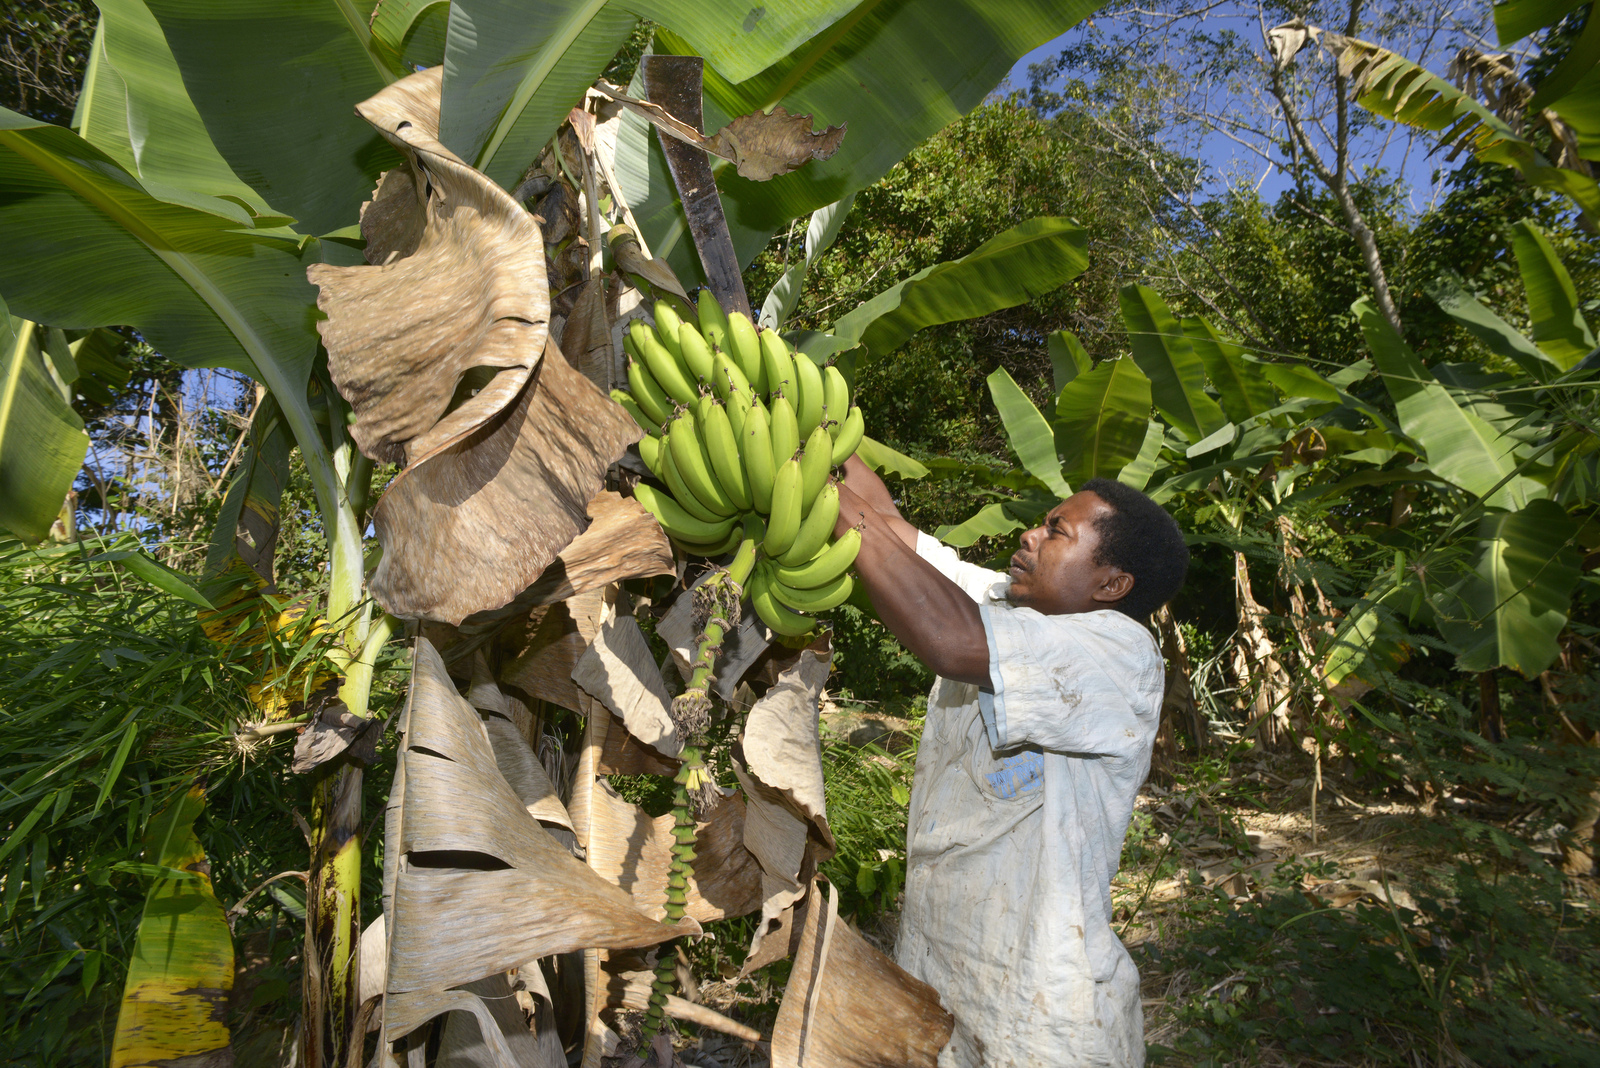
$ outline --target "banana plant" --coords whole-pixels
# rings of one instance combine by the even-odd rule
[[[63,341],[50,345],[47,331],[32,322],[13,318],[0,300],[0,526],[32,542],[46,537],[61,511],[89,445],[82,422],[71,407],[71,385],[78,375],[69,370],[65,377],[60,371],[72,365]]]

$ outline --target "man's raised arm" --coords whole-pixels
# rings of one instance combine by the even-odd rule
[[[863,542],[855,563],[857,574],[885,626],[922,662],[942,677],[989,687],[988,646],[977,603],[933,565],[916,554],[918,531],[900,515],[880,478],[855,456],[845,464],[845,479],[840,485],[841,508],[834,535],[841,536],[852,527],[860,528]]]

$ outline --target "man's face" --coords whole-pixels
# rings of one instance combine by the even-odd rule
[[[1110,505],[1093,492],[1077,492],[1053,509],[1040,527],[1027,531],[1021,538],[1021,549],[1013,556],[1008,573],[1012,580],[1006,597],[1013,605],[1032,608],[1046,615],[1080,613],[1110,608],[1133,588],[1133,577],[1125,571],[1095,561],[1100,536],[1095,522],[1114,513]]]

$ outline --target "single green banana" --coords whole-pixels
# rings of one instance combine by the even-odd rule
[[[707,383],[714,383],[714,360],[712,350],[698,330],[693,325],[685,323],[679,327],[679,343],[682,361],[694,376]]]
[[[859,528],[851,528],[830,546],[807,562],[797,566],[780,565],[775,570],[775,577],[792,589],[810,589],[824,586],[849,570],[859,552],[862,538]]]
[[[655,332],[662,345],[675,357],[681,358],[679,336],[679,327],[682,321],[670,304],[658,300],[654,308]]]
[[[702,505],[722,516],[735,514],[738,509],[723,491],[712,474],[700,435],[698,421],[691,410],[682,413],[671,424],[668,440],[675,466],[682,480]]]
[[[804,514],[809,515],[825,484],[832,466],[831,461],[834,442],[824,427],[817,426],[808,438],[800,460],[802,476],[802,497]]]
[[[725,516],[712,510],[701,503],[684,481],[677,467],[670,444],[670,435],[663,440],[663,446],[660,451],[661,477],[673,497],[683,509],[703,522],[714,523],[720,522]]]
[[[774,577],[769,587],[772,596],[787,607],[800,611],[811,613],[825,612],[841,604],[848,599],[854,588],[854,579],[847,573],[839,576],[827,585],[811,589],[799,590],[788,587]]]
[[[761,357],[762,348],[755,327],[748,317],[737,311],[728,314],[728,332],[726,349],[745,373],[748,380],[762,389],[771,389],[770,384],[765,383]]]
[[[790,398],[791,404],[798,406],[798,394],[795,383],[795,361],[787,345],[775,330],[762,330],[760,337],[760,347],[761,363],[766,381],[766,389],[769,394],[781,393]]]
[[[660,436],[648,435],[638,442],[641,458],[649,471],[657,477],[661,477],[661,453],[664,446],[664,441]]]
[[[700,323],[700,331],[707,342],[716,347],[726,348],[725,340],[727,332],[727,317],[707,286],[699,291],[697,301]]]
[[[712,469],[724,493],[741,512],[748,511],[753,503],[738,443],[724,406],[708,394],[698,406],[697,416]]]
[[[749,410],[740,440],[741,452],[749,482],[752,498],[756,511],[762,514],[771,514],[772,492],[776,474],[771,441],[769,416],[765,406],[756,398]]]
[[[698,396],[698,392],[681,364],[661,343],[650,328],[644,326],[642,320],[635,319],[630,327],[635,345],[644,359],[644,363],[668,396],[679,403],[687,405],[693,404]]]
[[[856,406],[851,408],[849,413],[832,445],[831,464],[836,467],[844,463],[859,448],[864,432],[864,421],[860,408]]]
[[[717,392],[719,397],[726,403],[733,394],[743,394],[747,400],[753,396],[754,392],[748,378],[741,367],[727,353],[719,351],[716,355],[713,370],[713,387]]]
[[[777,558],[787,551],[797,536],[801,522],[803,510],[801,495],[801,473],[799,461],[790,459],[778,468],[772,492],[772,506],[763,548],[767,556]]]
[[[797,421],[790,400],[778,394],[772,401],[769,409],[774,465],[778,466],[795,456],[800,444]]]
[[[778,559],[779,564],[790,566],[803,564],[812,559],[830,539],[839,513],[840,499],[837,483],[828,482],[816,496],[816,500],[809,514],[804,519],[793,543]]]
[[[650,436],[660,437],[660,428],[649,420],[629,392],[614,388],[610,393],[610,398],[632,416],[637,424]]]
[[[836,438],[849,409],[850,391],[844,376],[835,365],[829,364],[824,371],[824,407],[823,418],[829,425],[830,434]]]
[[[771,569],[759,563],[750,584],[751,602],[759,617],[772,631],[785,636],[794,637],[808,633],[815,627],[816,621],[793,612],[776,600],[772,593],[773,579]]]
[[[753,514],[747,514],[743,517],[742,542],[738,552],[728,566],[729,577],[743,587],[749,582],[758,558],[759,549],[765,533],[765,525],[761,517]]]
[[[796,411],[801,437],[807,437],[822,423],[825,398],[824,381],[820,370],[810,357],[801,352],[796,352],[793,357],[797,393]]]
[[[628,361],[628,377],[631,394],[640,407],[658,429],[666,423],[673,409],[673,402],[661,388],[640,359],[634,358]]]
[[[657,520],[669,536],[694,543],[709,544],[725,539],[734,526],[735,520],[731,517],[714,522],[700,520],[685,509],[672,497],[647,483],[640,483],[635,488],[635,497]]]
[[[728,535],[720,541],[708,543],[693,542],[677,537],[671,540],[688,554],[711,558],[722,556],[733,551],[745,541],[744,531],[736,525]]]

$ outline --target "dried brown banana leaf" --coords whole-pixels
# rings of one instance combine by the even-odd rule
[[[597,714],[609,719],[609,726],[599,757],[597,775],[656,775],[675,776],[682,761],[661,756],[659,752],[631,735],[620,719],[606,711],[596,702]]]
[[[534,583],[569,543],[588,526],[587,504],[600,488],[604,472],[642,433],[630,417],[571,366],[552,345],[538,371],[512,404],[479,429],[406,468],[389,486],[375,509],[373,521],[385,551],[370,584],[375,597],[392,615],[440,620],[456,625],[471,614],[501,608]]]
[[[572,679],[572,673],[588,649],[590,640],[570,611],[570,602],[563,602],[544,612],[520,651],[499,670],[499,681],[503,686],[515,688],[534,700],[547,702],[574,711],[581,711],[582,692]]]
[[[608,490],[596,494],[585,508],[591,524],[559,553],[537,580],[501,609],[470,615],[458,628],[468,641],[482,642],[483,636],[500,629],[511,619],[545,605],[556,603],[630,579],[674,573],[675,566],[670,543],[652,516],[636,501]]]
[[[383,1027],[385,1045],[444,1011],[481,1012],[481,999],[457,988],[548,955],[595,947],[629,949],[700,931],[692,919],[671,927],[640,914],[630,896],[577,861],[531,816],[500,773],[480,715],[456,691],[439,655],[426,640],[418,639],[402,749],[386,829],[386,885],[386,928],[390,931]],[[487,1021],[482,1032],[492,1040]]]
[[[537,1034],[530,1030],[523,1010],[514,997],[507,975],[498,974],[466,985],[461,990],[479,996],[484,1012],[454,1012],[447,1015],[434,1068],[565,1068],[566,1058],[553,1028]]]
[[[622,720],[628,733],[667,757],[675,757],[682,751],[683,743],[671,718],[669,708],[671,699],[661,678],[649,646],[635,618],[631,616],[618,616],[603,626],[572,672],[572,680]]]
[[[587,856],[590,867],[605,880],[629,891],[640,911],[658,920],[664,917],[675,818],[670,813],[653,819],[642,808],[625,800],[602,780],[594,791]],[[724,797],[697,826],[695,846],[696,856],[688,887],[686,912],[701,923],[745,915],[761,908],[762,873],[753,855],[743,846],[745,805],[736,794]]]
[[[320,287],[319,306],[328,317],[320,326],[334,384],[356,411],[350,434],[365,454],[377,460],[416,462],[483,425],[518,396],[545,352],[550,311],[542,238],[534,219],[494,182],[459,159],[437,140],[440,71],[436,68],[402,79],[356,107],[359,112],[406,156],[406,170],[385,176],[363,220],[369,266],[314,265],[307,276]],[[474,368],[503,369],[465,397],[457,397],[459,383]]]
[[[521,723],[531,722],[531,717],[520,701],[502,692],[490,674],[483,656],[474,657],[472,684],[467,695],[468,702],[484,714],[483,721],[492,746],[496,763],[508,784],[534,818],[542,822],[571,830],[571,822],[557,791],[540,761]]]
[[[813,881],[805,902],[803,927],[791,975],[773,1031],[771,1068],[933,1068],[953,1029],[953,1017],[943,1009],[933,988],[911,976],[870,944],[837,914],[837,894],[830,886],[826,901],[819,885]]]
[[[745,844],[760,862],[763,874],[763,911],[749,955],[763,955],[763,940],[780,922],[781,914],[801,895],[814,866],[832,856],[836,847],[826,816],[818,725],[821,692],[831,666],[831,656],[806,649],[749,711],[742,737],[734,752],[735,770],[746,796]]]

